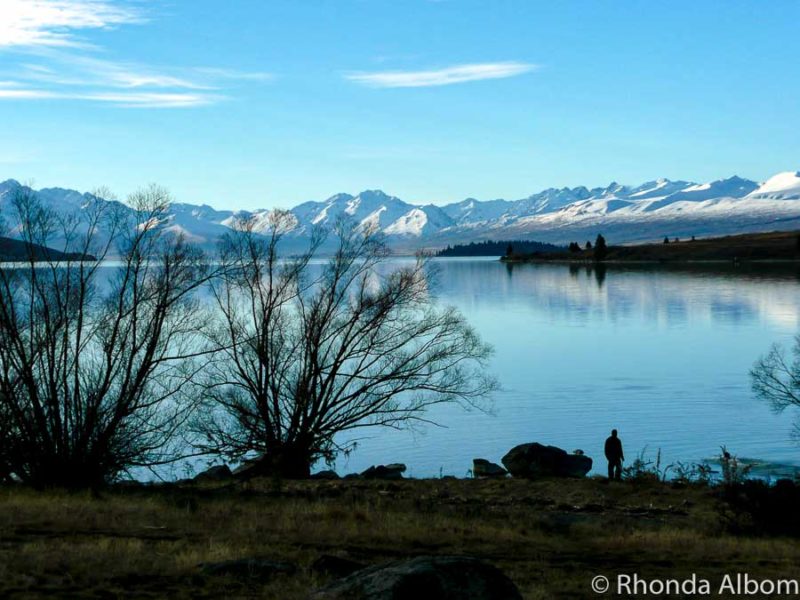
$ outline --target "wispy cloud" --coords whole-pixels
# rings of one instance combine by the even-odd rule
[[[11,89],[5,88],[0,90],[0,99],[41,99],[54,97],[53,93],[43,90],[19,88],[13,88]]]
[[[163,92],[135,92],[121,91],[117,92],[101,91],[59,91],[22,87],[15,82],[0,82],[0,100],[79,100],[110,104],[121,107],[136,108],[182,108],[207,105],[225,99],[223,96],[201,93]]]
[[[86,29],[105,29],[128,23],[142,22],[143,16],[129,5],[123,5],[105,0],[2,0],[2,17],[0,21],[0,47],[20,46],[25,47],[45,46],[50,47],[83,46],[87,44],[77,36],[77,32]]]
[[[345,76],[348,80],[361,84],[373,87],[388,88],[399,88],[441,86],[490,79],[498,79],[516,76],[535,70],[537,65],[512,61],[505,62],[464,64],[439,69],[416,71],[390,71],[366,73],[352,73]]]
[[[20,65],[15,73],[0,73],[0,77],[12,75],[14,79],[0,80],[0,100],[59,100],[82,101],[108,104],[122,107],[151,108],[185,108],[214,104],[229,98],[210,76],[193,79],[155,71],[126,63],[120,64],[104,61],[78,59],[69,67],[53,69],[43,65],[33,64]]]
[[[112,103],[118,106],[132,108],[180,108],[206,105],[214,103],[225,97],[207,94],[179,93],[161,93],[157,92],[141,93],[103,93],[76,95],[75,98],[100,102]]]
[[[20,73],[29,81],[64,86],[97,86],[128,89],[139,88],[175,88],[200,90],[207,89],[216,89],[209,77],[198,77],[192,69],[187,75],[178,74],[174,69],[169,72],[130,62],[118,62],[70,53],[48,52],[44,56],[50,66],[38,63],[26,63],[22,65]]]
[[[127,24],[147,22],[144,15],[129,2],[104,0],[0,0],[0,50],[23,56],[23,60],[0,69],[0,100],[77,100],[108,104],[121,107],[154,108],[182,108],[214,104],[229,97],[221,90],[235,86],[237,82],[264,82],[271,78],[270,74],[215,67],[172,67],[145,65],[133,61],[108,59],[106,54],[99,58],[99,49],[81,37],[82,30],[104,29]]]

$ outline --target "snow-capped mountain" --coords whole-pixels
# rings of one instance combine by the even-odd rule
[[[800,171],[786,172],[780,173],[772,177],[748,195],[748,198],[759,199],[787,200],[792,199],[800,199]]]
[[[485,201],[482,202],[473,198],[469,198],[460,202],[447,205],[442,208],[443,212],[452,220],[454,224],[461,225],[485,223],[496,220],[506,214],[515,203],[501,199]]]
[[[688,181],[671,181],[668,179],[662,178],[654,181],[647,182],[631,190],[628,197],[637,200],[644,200],[652,198],[666,196],[683,190],[691,185]]]
[[[173,203],[170,207],[170,213],[168,228],[176,233],[181,233],[195,243],[204,243],[218,238],[230,228],[224,222],[232,217],[232,211],[218,211],[207,205],[198,206],[182,203]]]
[[[399,248],[429,247],[486,239],[532,239],[561,243],[593,237],[600,232],[615,243],[659,239],[665,236],[710,235],[779,229],[800,229],[800,172],[778,173],[762,184],[735,176],[706,183],[658,179],[634,187],[613,182],[605,187],[550,188],[518,200],[501,199],[482,201],[472,198],[442,206],[412,204],[378,190],[368,190],[355,195],[339,193],[323,201],[307,201],[290,210],[294,218],[289,237],[301,243],[315,227],[332,227],[340,218],[348,219],[360,227],[382,231],[389,243]],[[165,223],[173,231],[182,233],[195,242],[210,246],[243,216],[255,220],[257,230],[269,231],[271,211],[267,210],[245,211],[218,210],[204,204],[175,203]],[[42,201],[57,210],[79,210],[92,196],[68,189],[48,188],[36,192]],[[23,187],[13,179],[0,183],[0,217],[9,213],[11,197]]]
[[[418,206],[407,203],[396,197],[390,196],[379,190],[367,190],[355,196],[347,194],[337,194],[322,202],[306,202],[291,210],[299,222],[298,228],[305,233],[311,226],[331,227],[341,218],[349,219],[364,228],[374,228],[391,236],[418,237],[433,233],[443,228],[453,225],[452,219],[440,208],[434,205]]]

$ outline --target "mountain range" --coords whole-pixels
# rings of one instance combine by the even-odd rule
[[[384,233],[389,245],[399,250],[442,247],[448,244],[494,239],[532,239],[556,243],[592,239],[600,232],[612,243],[648,241],[669,237],[705,236],[755,231],[800,229],[800,172],[781,172],[761,183],[735,176],[706,183],[661,179],[634,186],[612,183],[605,187],[549,188],[519,200],[479,200],[472,198],[445,205],[414,205],[378,190],[368,190],[355,195],[339,193],[323,201],[309,201],[292,208],[294,226],[287,238],[302,244],[315,226],[330,226],[343,216],[364,227],[375,227]],[[248,211],[217,209],[204,204],[173,203],[166,226],[200,244],[210,246],[241,216],[253,217],[266,230],[270,210]],[[45,188],[35,192],[43,202],[57,210],[79,210],[90,195],[67,189]],[[8,213],[11,199],[24,186],[11,179],[0,183],[0,216]]]

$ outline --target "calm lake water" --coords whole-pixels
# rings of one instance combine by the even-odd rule
[[[697,461],[717,456],[721,444],[739,456],[788,465],[800,465],[800,450],[791,440],[793,414],[776,415],[751,393],[748,370],[775,342],[790,346],[800,324],[800,277],[796,270],[749,272],[734,268],[677,270],[608,268],[605,272],[562,265],[505,265],[494,259],[439,259],[438,301],[457,306],[496,351],[490,366],[504,388],[493,396],[493,413],[467,412],[454,406],[438,407],[428,415],[444,427],[426,426],[416,431],[371,431],[349,458],[337,460],[336,469],[341,473],[358,472],[373,464],[400,462],[408,464],[410,476],[466,475],[475,456],[497,461],[515,444],[536,441],[572,450],[580,448],[595,459],[595,473],[606,469],[601,446],[612,427],[619,429],[629,463],[644,447],[652,458],[660,448],[664,462]]]

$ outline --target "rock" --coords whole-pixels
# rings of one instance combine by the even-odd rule
[[[406,465],[402,463],[391,463],[393,464],[386,465],[386,468],[393,471],[397,471],[402,473],[406,471],[407,469]]]
[[[230,468],[226,465],[217,465],[219,466],[214,466],[202,472],[193,478],[193,481],[197,482],[210,481],[224,481],[232,478],[233,474]]]
[[[588,456],[576,454],[571,455],[561,448],[539,444],[535,443],[521,444],[511,449],[502,459],[502,463],[514,477],[533,478],[550,476],[561,477],[583,477],[592,469],[592,459]]]
[[[146,487],[144,483],[140,482],[141,481],[130,479],[132,480],[122,480],[115,483],[114,485],[119,488],[133,489],[137,489],[141,488]]]
[[[246,480],[263,474],[265,470],[263,462],[263,456],[259,456],[257,457],[243,460],[240,465],[235,468],[232,472],[234,477]]]
[[[339,475],[335,471],[331,470],[325,470],[315,473],[310,476],[310,479],[317,480],[336,480],[340,479]]]
[[[276,455],[271,456],[263,454],[250,458],[244,459],[240,465],[233,471],[234,476],[244,482],[258,477],[272,478],[277,480],[286,479],[307,479],[311,476],[309,465],[300,461]]]
[[[561,473],[557,474],[557,476],[573,477],[578,478],[584,477],[592,468],[593,462],[591,458],[584,455],[567,455],[565,460],[561,463]]]
[[[573,451],[574,456],[575,455],[579,455],[582,456],[585,454],[583,450],[581,449],[577,449]]]
[[[558,466],[567,454],[564,450],[553,446],[547,446],[537,443],[532,443],[515,446],[502,458],[502,462],[506,469],[515,477],[534,477],[554,474],[558,470]]]
[[[384,465],[372,466],[360,474],[365,479],[372,479],[391,480],[402,479],[403,477],[402,473],[406,471],[406,465],[399,463],[392,463],[394,464]]]
[[[314,600],[340,600],[356,598],[363,600],[419,600],[423,598],[433,598],[451,600],[521,600],[521,595],[513,582],[494,566],[469,557],[423,556],[417,558],[368,567],[315,592],[310,596]]]
[[[293,563],[254,558],[245,558],[219,562],[202,563],[198,566],[203,574],[211,576],[225,576],[243,579],[255,579],[261,581],[266,581],[277,575],[289,575],[294,573],[297,569]]]
[[[473,474],[475,478],[503,478],[509,473],[502,467],[485,459],[477,458],[473,460]]]
[[[347,576],[365,567],[363,563],[346,558],[326,554],[319,557],[311,564],[310,568],[312,572],[330,575],[339,578]]]

